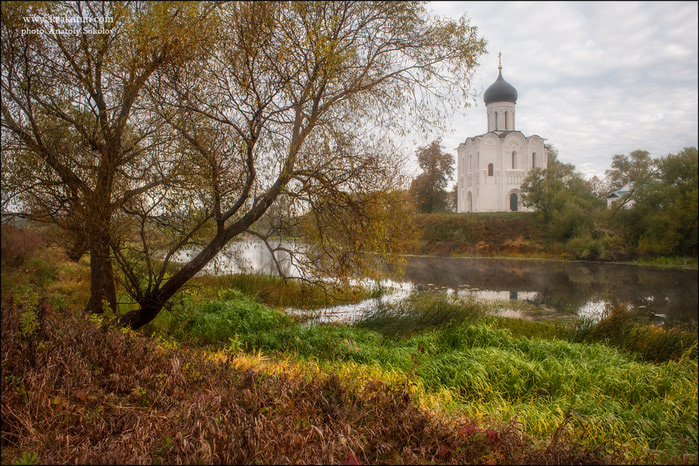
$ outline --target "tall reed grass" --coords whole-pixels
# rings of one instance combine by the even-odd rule
[[[330,283],[322,284],[315,284],[307,283],[293,279],[286,279],[271,275],[238,274],[222,276],[201,276],[194,279],[186,294],[198,294],[207,299],[216,299],[221,293],[234,288],[247,296],[253,297],[260,302],[273,307],[299,307],[307,309],[357,302],[373,296],[377,291],[368,290],[359,286],[338,286]]]
[[[220,346],[234,344],[237,350],[261,351],[281,357],[291,357],[303,361],[316,361],[336,369],[345,365],[382,368],[424,388],[424,393],[441,394],[454,401],[452,408],[475,418],[522,422],[526,432],[538,438],[551,438],[567,417],[574,416],[577,423],[572,432],[590,449],[603,444],[621,446],[636,457],[651,461],[697,454],[697,360],[690,350],[678,358],[661,361],[646,361],[640,353],[620,351],[612,345],[597,341],[585,342],[572,341],[576,334],[570,329],[555,327],[542,338],[535,336],[532,325],[521,326],[526,330],[520,336],[517,325],[505,325],[503,319],[486,315],[473,303],[465,306],[447,297],[425,294],[395,306],[384,306],[358,325],[297,325],[280,311],[251,306],[242,300],[203,308],[197,313],[192,327],[202,342],[210,343],[219,338]],[[246,309],[239,317],[251,323],[225,327],[235,334],[219,333],[221,324],[204,314],[217,314],[222,309]],[[279,313],[273,318],[263,317],[269,312]]]
[[[398,336],[403,337],[429,329],[438,328],[451,323],[459,323],[466,320],[475,321],[483,315],[482,305],[471,302],[466,302],[442,293],[421,293],[410,295],[407,299],[395,304],[380,304],[361,320],[357,323],[357,327],[376,331],[389,336]]]
[[[633,312],[622,306],[612,306],[607,311],[603,318],[597,322],[586,320],[579,320],[571,331],[571,339],[575,341],[587,342],[600,341],[640,356],[645,360],[660,362],[670,360],[677,360],[686,357],[697,359],[697,333],[678,328],[665,328],[652,325],[642,325],[638,323]]]

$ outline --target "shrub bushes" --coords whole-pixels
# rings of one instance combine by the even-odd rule
[[[37,250],[46,244],[39,233],[26,229],[3,223],[0,237],[1,245],[0,255],[3,265],[11,267],[18,267],[23,265],[34,256]]]

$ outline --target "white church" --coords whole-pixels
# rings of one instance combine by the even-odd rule
[[[457,212],[484,212],[523,211],[530,210],[521,205],[521,185],[531,168],[547,168],[547,155],[543,138],[536,135],[528,137],[515,129],[515,106],[518,95],[516,89],[502,78],[502,64],[499,63],[497,80],[483,93],[487,114],[487,133],[468,138],[457,147]]]

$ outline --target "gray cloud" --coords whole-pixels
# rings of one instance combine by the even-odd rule
[[[698,32],[696,2],[430,2],[427,7],[440,16],[458,17],[465,14],[488,42],[488,54],[483,56],[473,80],[474,89],[479,93],[476,105],[454,116],[453,131],[443,135],[444,147],[450,151],[466,138],[486,132],[485,111],[481,93],[497,78],[498,50],[503,53],[503,77],[519,91],[516,127],[527,135],[538,134],[559,149],[561,161],[572,163],[586,176],[603,176],[614,154],[627,154],[636,149],[648,150],[654,157],[675,153],[687,146],[697,146],[698,106]]]

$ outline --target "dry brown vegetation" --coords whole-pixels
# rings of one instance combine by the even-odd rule
[[[33,257],[36,251],[44,246],[45,242],[40,234],[30,230],[21,229],[13,225],[3,223],[1,229],[1,236],[2,238],[0,256],[3,265],[7,265],[11,267],[17,267],[23,265],[29,258]]]
[[[444,256],[457,255],[529,257],[561,257],[565,255],[562,245],[550,240],[546,224],[538,220],[535,213],[518,212],[514,213],[451,214],[420,214],[415,217],[416,241],[402,252],[409,253]]]
[[[379,381],[371,381],[359,389],[351,389],[334,374],[310,378],[292,374],[280,376],[249,368],[243,371],[229,361],[212,361],[201,348],[170,348],[135,333],[101,325],[80,313],[54,310],[44,303],[32,310],[6,296],[2,300],[2,463],[9,464],[24,456],[39,463],[153,463],[157,464],[210,463],[529,463],[533,464],[572,463],[596,464],[611,460],[568,444],[563,434],[546,446],[537,447],[521,433],[516,424],[487,428],[462,418],[445,418],[416,407],[404,387],[387,385]],[[29,309],[36,315],[36,326],[27,325],[26,316]]]

